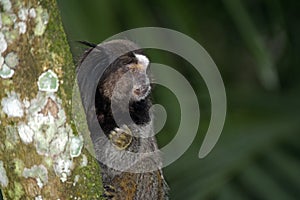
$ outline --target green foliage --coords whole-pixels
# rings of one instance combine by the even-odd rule
[[[193,144],[183,156],[171,165],[164,169],[165,174],[171,188],[171,199],[285,199],[298,199],[300,195],[300,181],[299,114],[300,101],[299,84],[300,63],[299,56],[300,48],[299,3],[290,1],[248,1],[234,0],[212,1],[178,1],[164,0],[142,1],[134,0],[130,1],[106,0],[99,1],[59,0],[60,9],[73,53],[77,59],[83,50],[75,41],[82,40],[98,43],[110,36],[122,31],[137,27],[150,26],[157,26],[169,28],[182,32],[192,37],[205,47],[218,66],[226,86],[228,101],[228,110],[226,122],[222,135],[214,150],[205,158],[201,160],[197,157],[202,140],[207,129],[210,116],[210,102],[209,95],[201,76],[197,74],[187,62],[169,53],[152,50],[146,51],[152,61],[172,66],[188,78],[196,93],[200,103],[201,113],[201,119],[198,135]],[[179,121],[178,117],[179,113],[178,104],[174,96],[163,88],[157,87],[154,96],[155,102],[166,105],[168,116],[167,124],[158,135],[160,146],[166,145],[173,137],[178,127]]]

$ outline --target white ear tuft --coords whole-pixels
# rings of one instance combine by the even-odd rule
[[[150,62],[148,58],[144,55],[138,54],[134,54],[137,59],[138,59],[138,63],[145,67],[145,70],[147,68]]]

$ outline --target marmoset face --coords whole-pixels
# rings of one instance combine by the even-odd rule
[[[127,67],[129,68],[129,72],[130,72],[132,76],[132,80],[133,84],[131,92],[132,98],[134,100],[139,100],[143,99],[148,96],[151,90],[150,81],[147,74],[147,69],[149,64],[149,60],[146,56],[139,54],[134,54],[134,55],[137,59],[137,63],[129,64]]]
[[[112,99],[112,100],[121,101],[127,99],[130,101],[139,101],[145,99],[150,93],[151,89],[150,82],[149,78],[147,74],[147,69],[149,65],[149,59],[144,55],[136,53],[129,53],[123,56],[122,56],[115,61],[115,65],[116,71],[108,76],[104,81],[104,95]]]

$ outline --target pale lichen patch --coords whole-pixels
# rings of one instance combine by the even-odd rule
[[[43,35],[46,29],[47,25],[49,21],[49,15],[46,9],[44,9],[40,6],[36,8],[36,16],[35,21],[36,19],[36,25],[34,29],[34,33],[36,36],[40,36]]]
[[[81,136],[75,136],[71,138],[70,149],[70,155],[72,158],[77,157],[81,154],[81,152],[83,145],[83,137]]]
[[[28,99],[24,99],[23,102],[25,108],[28,109],[30,106],[30,101]]]
[[[29,12],[27,8],[21,8],[18,12],[18,18],[23,21],[26,21],[29,13],[27,12]]]
[[[71,172],[74,166],[72,158],[80,155],[83,144],[83,140],[81,136],[74,136],[71,127],[66,122],[66,116],[61,104],[61,101],[54,93],[38,92],[37,97],[26,103],[27,105],[25,109],[26,124],[19,123],[18,128],[18,133],[23,143],[28,144],[33,142],[37,153],[48,158],[47,166],[52,166],[57,176],[59,176],[63,182],[67,180],[67,177],[71,175]],[[36,183],[39,183],[38,178]],[[21,101],[25,103],[25,100]]]
[[[86,167],[88,163],[88,160],[86,155],[84,154],[82,154],[82,160],[80,166],[82,167]]]
[[[6,41],[5,38],[4,34],[1,32],[0,33],[0,56],[1,54],[1,53],[5,52],[7,48],[7,46],[8,46]]]
[[[23,175],[26,178],[35,178],[38,185],[41,188],[48,183],[48,173],[47,168],[43,165],[35,165],[30,168],[24,168]]]
[[[35,8],[30,8],[29,11],[29,17],[34,18],[36,17],[36,12]]]
[[[0,71],[2,67],[2,66],[4,63],[4,59],[1,55],[0,53]]]
[[[51,92],[56,92],[58,90],[59,84],[58,78],[56,74],[51,70],[45,71],[47,72],[42,73],[38,79],[38,87],[40,91]]]
[[[32,129],[24,123],[21,123],[18,127],[18,132],[22,142],[26,144],[28,144],[32,142],[33,140],[34,133]]]
[[[0,30],[2,27],[2,18],[0,13]]]
[[[11,52],[7,54],[5,58],[5,62],[7,65],[9,67],[13,69],[15,69],[19,63],[19,59],[17,54],[15,52]]]
[[[76,186],[77,182],[79,181],[80,175],[77,175],[74,177],[73,186]]]
[[[0,77],[4,79],[6,79],[11,78],[14,74],[15,73],[13,69],[9,68],[6,64],[3,64],[0,70]]]
[[[6,143],[10,143],[12,146],[17,144],[19,141],[19,139],[16,127],[14,126],[9,125],[5,127],[6,139]]]
[[[15,28],[17,28],[18,29],[20,34],[22,34],[26,33],[27,27],[26,23],[22,21],[17,23]]]
[[[11,2],[9,1],[11,0],[1,0],[0,3],[1,5],[2,3],[3,9],[3,10],[7,12],[11,10],[12,6]]]
[[[43,200],[42,196],[40,195],[39,195],[35,197],[35,200]]]
[[[64,128],[60,128],[56,131],[58,132],[53,138],[49,146],[49,155],[51,156],[55,156],[61,154],[65,150],[67,143],[69,139],[70,130]]]
[[[35,133],[33,137],[35,146],[38,154],[43,155],[50,156],[54,156],[62,153],[65,149],[66,144],[70,135],[72,135],[72,131],[69,126],[65,124],[66,120],[65,114],[60,104],[58,99],[53,95],[39,92],[37,98],[32,100],[28,109],[28,114],[27,118],[28,122],[27,124],[33,131]]]
[[[8,93],[8,97],[2,99],[1,103],[3,112],[9,117],[23,117],[24,114],[23,105],[20,99],[19,95],[14,92],[10,92],[12,93]]]
[[[65,182],[67,180],[67,176],[69,176],[71,175],[71,171],[74,167],[73,162],[68,156],[64,155],[58,157],[55,162],[54,165],[54,170],[57,176],[59,176],[62,182]]]
[[[2,187],[7,187],[7,186],[9,182],[6,172],[5,167],[4,169],[3,161],[0,160],[0,183]]]
[[[16,41],[19,36],[19,32],[18,29],[14,29],[12,30],[3,32],[3,33],[5,36],[7,44],[12,44]]]

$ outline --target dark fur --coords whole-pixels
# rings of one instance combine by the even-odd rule
[[[104,131],[106,135],[117,126],[117,125],[112,115],[111,106],[111,100],[103,94],[105,90],[110,90],[113,88],[103,88],[103,83],[110,75],[123,66],[133,63],[138,63],[133,53],[145,55],[142,50],[135,50],[124,55],[120,57],[111,64],[106,70],[100,80],[98,84],[98,88],[96,92],[95,105],[97,118],[99,123],[101,127]],[[144,99],[140,101],[136,101],[130,102],[129,107],[129,112],[132,119],[136,124],[141,125],[147,123],[151,120],[149,114],[149,110],[151,106],[151,102],[150,95]],[[80,62],[81,63],[92,50],[97,47],[97,45],[84,41],[80,41],[80,43],[90,47],[92,47],[85,51]],[[125,121],[123,124],[127,124]]]
[[[122,56],[109,66],[101,78],[98,85],[98,89],[96,93],[96,97],[95,102],[96,112],[100,126],[101,126],[106,134],[107,134],[117,126],[112,115],[111,106],[111,101],[108,97],[104,96],[104,91],[108,89],[113,89],[111,88],[103,88],[103,81],[107,78],[119,68],[128,64],[137,62],[133,54],[131,52],[126,55]],[[146,99],[139,101],[130,102],[129,107],[129,112],[132,119],[136,124],[141,125],[150,122],[149,111],[150,106],[151,108],[151,102],[149,96]],[[120,107],[118,114],[122,116],[122,110]],[[125,120],[122,124],[128,124]],[[122,104],[119,105],[122,106]]]

